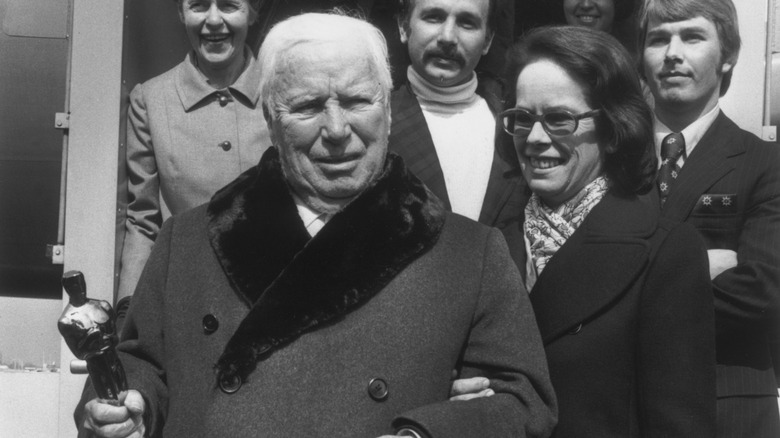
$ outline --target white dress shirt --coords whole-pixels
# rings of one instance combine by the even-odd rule
[[[678,160],[677,165],[681,168],[707,130],[711,127],[719,113],[719,105],[716,104],[713,109],[685,128],[681,132],[685,141],[685,150]],[[674,132],[654,116],[654,135],[656,154],[659,160],[659,168],[661,164],[661,144],[664,138]]]
[[[301,199],[294,195],[293,198],[297,208],[300,217],[306,229],[312,238],[325,226],[325,224],[330,220],[331,215],[314,211],[304,203]]]

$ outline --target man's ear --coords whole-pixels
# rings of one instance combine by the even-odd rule
[[[721,72],[720,70],[721,75],[724,75],[732,71],[736,63],[736,59],[732,59],[734,60],[726,60],[721,66]]]
[[[272,146],[276,144],[275,137],[275,133],[272,125],[270,113],[266,104],[264,102],[262,105],[262,111],[264,118],[269,134]]]
[[[483,48],[482,53],[483,56],[487,54],[489,50],[493,40],[495,34],[493,31],[489,31],[486,35],[486,37],[485,44]]]
[[[184,0],[182,0],[177,2],[177,11],[179,19],[181,23],[184,23],[184,16],[183,12],[184,4]]]
[[[397,27],[398,25],[400,39],[403,44],[407,44],[408,42],[410,32],[409,25],[409,20],[401,16],[397,16]]]

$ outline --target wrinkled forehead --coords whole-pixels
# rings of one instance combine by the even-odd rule
[[[279,62],[274,72],[273,84],[276,94],[283,92],[285,87],[295,84],[303,87],[307,83],[320,82],[325,81],[345,91],[357,89],[375,88],[376,92],[383,92],[378,80],[378,69],[375,58],[372,54],[368,45],[358,39],[354,39],[350,41],[305,41],[299,42],[289,48]]]

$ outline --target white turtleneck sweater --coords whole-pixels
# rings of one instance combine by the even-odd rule
[[[472,79],[464,84],[451,87],[439,87],[427,81],[409,66],[407,76],[412,90],[417,97],[430,132],[443,173],[452,211],[478,221],[486,191],[493,159],[495,128],[494,116],[483,98],[476,94],[477,82],[476,75],[472,73]]]

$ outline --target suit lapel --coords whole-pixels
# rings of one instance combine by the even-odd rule
[[[735,165],[730,158],[744,152],[744,145],[732,138],[735,126],[724,114],[720,113],[713,124],[701,139],[690,156],[686,161],[672,190],[663,208],[663,216],[675,221],[684,221],[689,215],[701,195],[709,188],[724,176],[733,170]]]
[[[578,325],[591,319],[630,290],[631,285],[641,274],[648,261],[650,247],[647,241],[657,227],[658,213],[658,202],[656,192],[640,197],[620,198],[610,192],[590,213],[580,227],[553,257],[540,276],[531,293],[531,298],[544,343],[548,344]]]
[[[444,178],[432,138],[420,106],[408,84],[393,92],[391,102],[392,124],[389,149],[406,158],[407,167],[414,174],[444,203],[447,210],[451,209]]]
[[[507,203],[513,192],[522,189],[519,177],[512,177],[512,173],[517,171],[501,158],[496,149],[494,149],[493,158],[489,179],[479,218],[479,222],[495,226],[502,206]]]

